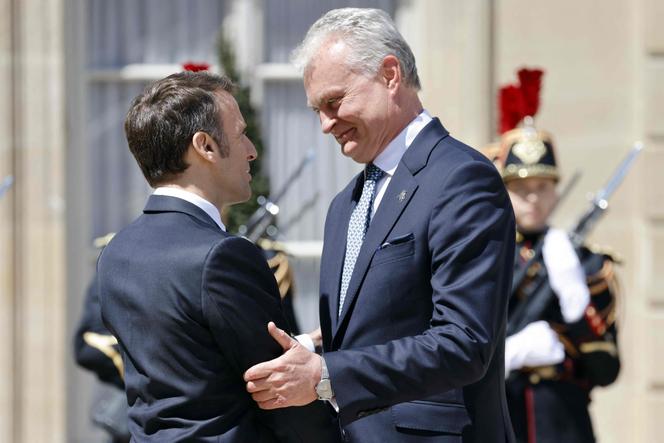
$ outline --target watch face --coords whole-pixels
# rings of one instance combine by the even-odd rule
[[[329,379],[323,379],[316,385],[316,392],[320,400],[328,400],[332,398],[332,393],[331,384]]]

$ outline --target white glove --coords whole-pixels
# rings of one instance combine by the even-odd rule
[[[523,367],[531,367],[557,364],[564,361],[565,355],[564,347],[557,335],[546,321],[541,320],[529,324],[522,330],[506,339],[505,352],[505,377],[510,371],[519,369]]]
[[[582,317],[590,301],[590,296],[586,281],[586,276],[571,242],[567,234],[563,231],[556,229],[550,229],[545,236],[542,253],[551,286],[558,298],[563,318],[566,323],[574,323]]]

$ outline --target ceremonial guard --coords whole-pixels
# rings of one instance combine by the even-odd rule
[[[256,243],[263,251],[269,267],[275,275],[281,298],[283,312],[291,327],[291,332],[295,335],[301,334],[299,324],[295,315],[294,304],[294,298],[295,288],[293,271],[286,248],[282,243],[262,236]]]
[[[616,308],[617,286],[614,273],[615,259],[610,255],[573,242],[568,233],[549,226],[549,218],[559,199],[557,188],[559,173],[553,141],[549,134],[534,127],[533,119],[539,104],[539,93],[542,71],[524,69],[519,72],[520,84],[503,88],[500,93],[502,135],[499,146],[488,153],[500,170],[514,208],[518,230],[513,291],[509,306],[505,359],[507,401],[518,442],[563,442],[567,443],[596,441],[588,409],[591,391],[596,386],[607,386],[616,380],[620,366],[616,337]]]
[[[102,321],[98,294],[96,286],[93,281],[88,288],[84,302],[82,315],[74,337],[74,356],[78,365],[94,373],[100,381],[106,385],[92,407],[91,412],[91,420],[97,426],[105,430],[109,436],[109,441],[116,443],[125,443],[129,441],[130,437],[127,425],[127,402],[124,390],[123,371],[123,364],[116,338],[107,330]],[[94,245],[99,251],[111,240],[114,234],[110,233],[105,236],[95,239]]]

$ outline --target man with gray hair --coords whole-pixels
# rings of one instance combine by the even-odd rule
[[[381,10],[346,8],[328,12],[313,25],[294,56],[304,73],[304,86],[309,104],[319,117],[323,132],[333,135],[341,147],[342,154],[367,167],[333,199],[326,220],[320,282],[320,316],[324,353],[320,356],[311,352],[271,323],[267,329],[286,352],[279,358],[253,366],[245,374],[247,388],[262,409],[308,404],[318,398],[334,404],[346,442],[513,442],[504,389],[504,345],[507,301],[511,285],[515,230],[513,213],[507,193],[495,168],[483,155],[451,137],[446,129],[423,108],[417,94],[420,87],[414,56],[388,15]]]

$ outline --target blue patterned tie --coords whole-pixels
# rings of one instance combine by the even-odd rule
[[[342,310],[346,294],[357,258],[370,222],[372,208],[375,195],[376,184],[384,174],[384,171],[372,164],[368,164],[365,170],[365,180],[361,196],[351,215],[348,227],[346,249],[339,298],[339,308],[338,315],[340,315]]]

